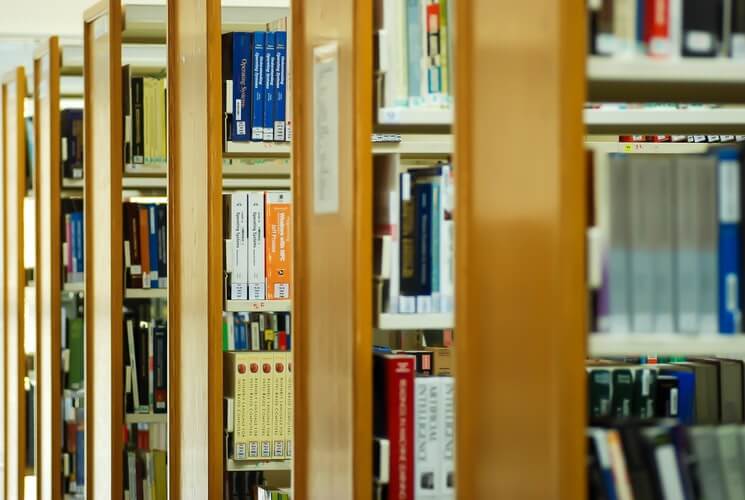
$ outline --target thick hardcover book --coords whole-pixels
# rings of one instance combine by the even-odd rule
[[[259,423],[260,449],[260,455],[262,459],[267,459],[272,458],[272,438],[274,434],[273,430],[272,409],[272,400],[273,380],[275,376],[273,352],[261,352],[257,354],[260,368],[259,377],[259,407],[258,411]]]
[[[647,33],[645,38],[648,45],[648,51],[651,56],[656,57],[669,57],[672,53],[671,32],[669,12],[670,12],[670,0],[649,0],[646,4],[645,20]]]
[[[719,298],[719,325],[720,333],[731,334],[741,332],[741,315],[739,294],[741,274],[740,251],[740,214],[741,210],[740,201],[740,173],[739,152],[735,149],[720,149],[718,169],[719,189],[719,262],[718,284]]]
[[[260,401],[259,394],[260,363],[256,353],[224,353],[224,372],[225,396],[234,399],[233,446],[233,458],[237,460],[253,460],[260,459],[260,445],[259,422]]]
[[[678,418],[679,384],[678,380],[675,376],[662,374],[657,379],[656,397],[657,401],[656,406],[656,416],[662,418]]]
[[[251,108],[251,140],[256,141],[263,141],[264,95],[264,77],[265,49],[265,32],[256,32],[252,34],[252,42],[253,78]]]
[[[627,156],[620,154],[610,154],[608,163],[599,162],[597,172],[601,191],[608,194],[607,217],[599,219],[600,224],[607,225],[608,244],[600,301],[604,305],[599,319],[601,331],[620,332],[631,332],[631,283],[630,242],[631,238],[629,201],[630,195],[630,170]]]
[[[235,32],[222,36],[232,38],[230,45],[232,55],[232,88],[233,112],[231,124],[231,141],[247,141],[251,139],[250,128],[251,119],[250,112],[250,102],[253,76],[251,50],[251,33]]]
[[[274,119],[275,73],[276,58],[275,37],[275,32],[266,32],[265,37],[264,66],[264,99],[263,122],[263,141],[274,141]]]
[[[141,253],[142,279],[142,288],[151,288],[150,269],[151,264],[149,242],[149,216],[147,206],[143,205],[136,205],[139,216],[139,233],[138,235]]]
[[[441,482],[438,488],[445,498],[453,498],[455,494],[455,389],[453,377],[440,377],[441,387],[441,405],[440,434],[442,463],[441,461],[442,471],[440,478]]]
[[[745,458],[741,455],[738,440],[740,429],[735,425],[724,425],[716,428],[719,452],[719,456],[726,490],[730,499],[741,498],[745,498],[745,468]]]
[[[656,262],[654,249],[656,237],[653,213],[657,209],[655,201],[658,193],[654,190],[658,184],[654,181],[656,177],[654,170],[654,159],[646,157],[632,158],[629,164],[630,184],[630,239],[631,245],[630,260],[632,327],[632,331],[646,333],[655,331],[655,284],[654,277],[656,273],[654,266]]]
[[[652,418],[655,414],[655,399],[658,370],[647,367],[641,367],[635,370],[634,385],[634,397],[632,403],[632,416],[643,419]]]
[[[158,266],[159,288],[167,288],[167,241],[168,237],[167,230],[167,205],[163,204],[157,205],[158,249]]]
[[[287,113],[286,112],[286,76],[287,54],[287,33],[283,31],[279,31],[275,33],[275,71],[274,82],[275,86],[274,103],[274,114],[273,133],[275,141],[286,141],[285,125]]]
[[[168,382],[167,354],[168,350],[167,339],[167,329],[165,324],[156,324],[154,328],[154,397],[155,401],[154,410],[155,413],[167,413],[167,396]]]
[[[695,422],[695,374],[691,372],[676,370],[671,370],[666,367],[661,370],[661,374],[667,376],[674,376],[677,380],[677,418],[683,425],[693,425]]]
[[[265,204],[266,234],[266,276],[267,284],[266,295],[268,300],[289,299],[292,276],[291,266],[292,246],[292,228],[291,224],[292,204],[291,192],[287,191],[267,192]]]
[[[675,279],[676,327],[675,331],[683,333],[699,333],[699,296],[701,288],[700,279],[701,274],[699,240],[697,231],[700,226],[699,220],[701,216],[700,209],[699,188],[697,184],[697,170],[701,168],[699,162],[701,158],[696,155],[683,155],[676,159],[674,185],[675,200],[674,235],[677,247],[675,262]]]
[[[159,288],[159,276],[158,271],[160,258],[159,254],[158,227],[157,205],[153,204],[149,204],[147,207],[149,220],[148,221],[148,236],[150,255],[150,278],[151,288]]]
[[[658,332],[667,332],[674,331],[675,325],[675,308],[674,304],[675,287],[674,283],[675,267],[675,244],[673,223],[674,219],[673,201],[674,197],[674,165],[671,159],[658,156],[651,165],[653,167],[647,172],[650,186],[653,190],[654,195],[647,195],[648,203],[656,208],[652,211],[647,213],[652,225],[651,231],[655,235],[651,240],[652,245],[653,273],[654,290],[653,331]]]
[[[144,124],[144,78],[140,76],[136,76],[131,78],[132,102],[132,163],[141,164],[145,163]]]
[[[138,322],[136,317],[131,316],[125,319],[126,337],[126,344],[128,351],[128,358],[130,366],[129,372],[131,376],[132,399],[133,403],[132,408],[132,412],[137,411],[140,401],[140,385],[138,375],[138,365],[139,361],[138,354],[136,350],[136,338],[138,334],[139,327]]]
[[[683,24],[682,28],[683,50],[683,56],[692,57],[714,57],[718,54],[722,34],[721,9],[721,0],[709,0],[705,1],[695,0],[683,0]]]
[[[390,473],[388,495],[389,500],[411,500],[414,496],[414,358],[410,356],[374,353],[374,436],[388,438],[391,444],[390,457]]]
[[[656,494],[655,498],[685,499],[684,489],[676,451],[668,427],[649,427],[642,429],[642,436],[645,442],[648,459],[656,479],[654,483]]]
[[[230,210],[230,228],[232,232],[230,236],[230,247],[232,251],[232,273],[230,277],[230,296],[232,300],[248,300],[248,234],[248,193],[239,191],[229,195],[231,199]]]

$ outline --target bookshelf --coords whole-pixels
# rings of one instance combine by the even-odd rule
[[[129,289],[125,289],[124,298],[127,299],[168,299],[168,290],[163,288],[149,289],[131,289],[127,288]]]
[[[690,335],[675,333],[638,333],[622,334],[590,333],[588,348],[589,355],[593,357],[647,355],[651,354],[666,355],[695,356],[723,355],[739,357],[745,355],[745,339],[740,335],[727,336],[714,334],[704,335]]]
[[[4,267],[5,289],[4,304],[5,308],[4,377],[5,386],[4,411],[5,437],[4,446],[5,494],[7,498],[22,498],[24,494],[25,456],[26,445],[24,428],[26,416],[24,385],[24,379],[26,370],[24,340],[24,290],[26,283],[24,260],[24,220],[23,199],[27,189],[25,175],[26,149],[24,115],[24,99],[26,95],[26,74],[22,66],[2,76],[2,85],[4,184]]]
[[[745,130],[743,126],[745,122],[745,108],[731,108],[721,108],[701,109],[697,108],[681,109],[586,109],[584,113],[585,121],[589,133],[602,133],[606,131],[620,134],[627,133],[633,133],[637,134],[661,132],[670,134],[679,131],[700,134],[708,133],[713,134],[719,133],[738,134]]]
[[[454,328],[454,315],[449,313],[438,313],[426,314],[422,313],[408,314],[397,314],[379,313],[376,326],[379,330],[441,330]]]

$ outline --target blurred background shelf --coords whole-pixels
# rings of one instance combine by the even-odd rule
[[[588,347],[588,355],[596,357],[604,356],[647,355],[645,354],[690,356],[711,355],[745,356],[745,335],[721,335],[717,334],[697,335],[692,335],[677,333],[654,333],[650,334],[640,333],[626,334],[594,333],[589,336]]]

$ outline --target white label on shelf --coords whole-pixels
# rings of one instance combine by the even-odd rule
[[[314,210],[316,214],[330,214],[337,213],[339,209],[339,97],[338,45],[335,41],[314,48],[313,61],[314,65],[313,70],[314,150]]]
[[[93,26],[94,39],[97,39],[107,34],[108,32],[108,24],[109,18],[108,13],[98,18],[93,21]]]
[[[678,388],[672,388],[670,392],[670,402],[669,415],[672,417],[678,416]]]
[[[741,59],[745,58],[745,34],[739,33],[733,33],[731,36],[731,57],[734,59]]]
[[[687,32],[685,41],[686,47],[689,51],[697,53],[705,53],[713,50],[714,39],[712,34],[708,32],[691,30]]]

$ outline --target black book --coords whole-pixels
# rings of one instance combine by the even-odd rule
[[[589,418],[609,416],[610,412],[611,394],[611,375],[609,370],[605,369],[591,369],[588,373],[587,379],[588,383],[589,407]]]
[[[66,109],[61,111],[60,119],[61,145],[61,158],[63,178],[81,178],[83,165],[83,109]]]
[[[161,322],[157,322],[153,329],[153,347],[154,351],[153,355],[154,367],[154,413],[167,413],[167,351],[168,347],[167,342],[167,326]]]
[[[122,106],[123,118],[122,124],[124,152],[123,153],[123,160],[125,165],[132,163],[132,80],[130,66],[125,64],[122,68],[122,86],[123,108]]]
[[[131,77],[132,101],[132,163],[137,164],[144,164],[144,101],[144,79],[140,76]]]
[[[715,57],[719,52],[722,35],[722,0],[683,0],[683,31],[682,38],[683,44],[682,51],[684,57]]]
[[[654,472],[657,469],[650,462],[647,452],[647,448],[641,435],[642,425],[640,422],[625,422],[618,425],[618,429],[625,455],[629,479],[631,483],[635,500],[656,500],[663,497],[656,495],[657,487],[655,483]]]
[[[677,377],[669,375],[662,375],[657,378],[655,413],[657,417],[661,417],[678,418],[678,406],[679,386]]]
[[[149,357],[148,340],[149,328],[147,322],[140,322],[139,326],[135,330],[135,354],[137,359],[136,364],[136,374],[139,392],[139,407],[141,411],[149,408],[149,375],[148,371],[149,363]]]
[[[228,103],[232,101],[232,95],[228,95],[227,82],[233,82],[232,63],[233,32],[222,34],[222,66],[221,70],[222,78],[222,88],[224,116],[224,128],[225,140],[231,141],[232,119],[232,114],[228,113]]]
[[[588,498],[591,500],[610,500],[605,487],[602,467],[601,465],[599,452],[596,441],[590,436],[586,437],[587,455],[587,462],[586,466],[587,470],[588,488]]]
[[[612,415],[616,417],[628,417],[632,416],[632,409],[634,386],[634,380],[632,371],[628,369],[614,369],[612,373],[612,400],[611,405],[612,411]]]
[[[134,360],[131,355],[134,347],[130,345],[130,338],[129,331],[133,332],[137,321],[133,315],[129,314],[125,316],[124,344],[125,390],[125,413],[135,413],[134,390],[134,381],[133,377],[134,369]]]
[[[658,374],[656,369],[648,368],[641,368],[635,372],[634,387],[634,395],[632,403],[632,416],[644,419],[654,417],[655,413],[656,382]]]

